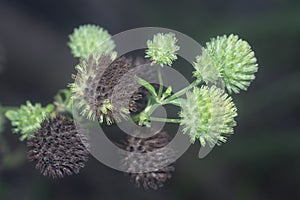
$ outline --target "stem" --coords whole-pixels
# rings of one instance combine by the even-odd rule
[[[172,123],[179,123],[182,121],[179,119],[171,119],[165,118],[151,117],[151,119],[150,117],[151,121],[163,122]]]
[[[159,82],[159,88],[158,97],[160,100],[162,96],[163,86],[163,81],[162,77],[161,68],[159,65],[157,70]]]
[[[173,100],[183,95],[189,90],[200,83],[201,83],[201,80],[197,80],[199,79],[196,80],[190,84],[190,85],[185,88],[181,89],[181,90],[174,94],[170,97],[165,100],[165,102],[168,102]]]

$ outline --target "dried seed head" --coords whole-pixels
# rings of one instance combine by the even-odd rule
[[[137,90],[132,96],[128,102],[128,100],[125,94],[131,93],[136,83],[131,79],[124,79],[122,83],[124,88],[122,90],[118,90],[117,95],[112,96],[115,88],[119,83],[120,79],[138,64],[130,59],[122,57],[112,62],[109,56],[103,56],[99,59],[96,59],[91,55],[87,62],[84,59],[76,68],[78,73],[75,77],[75,82],[70,85],[74,100],[78,102],[74,104],[81,112],[81,114],[89,119],[95,120],[97,118],[101,124],[105,119],[107,123],[110,124],[114,121],[120,121],[124,118],[127,119],[129,112],[136,112],[140,109],[135,102],[145,99],[147,92],[144,90]]]
[[[35,137],[28,141],[27,146],[29,147],[28,156],[28,160],[36,162],[36,167],[44,176],[48,176],[54,178],[61,178],[67,175],[78,174],[81,168],[85,167],[85,163],[88,159],[88,155],[89,153],[83,140],[82,141],[83,136],[78,132],[73,121],[69,119],[61,117],[57,117],[56,119],[52,119],[44,121],[40,129],[36,132]]]
[[[170,160],[174,158],[175,154],[174,150],[165,146],[170,142],[170,137],[165,131],[160,131],[153,136],[146,138],[140,138],[129,136],[127,139],[125,149],[129,152],[123,160],[122,165],[126,171],[127,170],[132,182],[138,187],[142,187],[146,189],[153,189],[155,190],[163,186],[166,181],[171,178],[171,174],[175,169],[173,165],[163,163],[169,163]],[[140,157],[136,155],[135,153],[142,153],[147,156]],[[155,168],[157,169],[152,171],[148,170]],[[166,167],[155,167],[158,166],[162,166],[162,165]]]

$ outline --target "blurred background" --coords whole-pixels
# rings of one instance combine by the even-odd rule
[[[164,27],[177,30],[186,34],[203,44],[212,37],[224,34],[235,33],[250,43],[258,58],[259,68],[256,79],[247,91],[233,97],[239,109],[238,124],[233,135],[226,144],[216,148],[204,159],[198,159],[199,144],[194,145],[177,161],[176,171],[163,188],[157,191],[146,191],[134,187],[122,173],[106,167],[92,157],[80,174],[59,180],[54,180],[41,176],[34,166],[26,160],[26,143],[19,142],[18,135],[12,135],[8,122],[2,136],[8,143],[9,149],[2,150],[11,155],[0,172],[0,200],[46,200],[55,199],[59,200],[100,199],[112,200],[125,199],[187,200],[198,199],[241,199],[245,200],[262,199],[300,199],[300,114],[300,0],[215,0],[183,1],[155,0],[149,1],[97,0],[49,1],[27,0],[0,0],[0,103],[6,106],[17,106],[29,100],[46,104],[51,102],[58,89],[65,88],[70,81],[77,60],[72,57],[67,46],[68,36],[79,25],[89,23],[100,25],[108,30],[112,35],[132,28],[148,26]],[[192,66],[185,66],[189,74]]]

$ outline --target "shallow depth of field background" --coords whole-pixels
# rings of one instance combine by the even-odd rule
[[[99,0],[49,1],[27,0],[0,0],[0,71],[0,102],[5,105],[13,106],[22,104],[28,99],[34,102],[50,103],[57,90],[65,87],[71,80],[71,74],[77,61],[72,57],[66,44],[73,28],[86,23],[98,24],[114,34],[136,27],[153,26],[171,28],[189,35],[203,45],[212,37],[223,34],[236,33],[251,44],[259,61],[259,70],[257,78],[248,91],[234,96],[234,100],[239,109],[238,124],[233,135],[226,144],[216,148],[203,160],[197,158],[199,144],[193,145],[176,164],[176,170],[171,180],[166,183],[165,187],[157,191],[145,191],[134,187],[122,173],[108,168],[91,157],[87,165],[80,174],[59,180],[52,180],[42,176],[34,169],[34,165],[24,160],[26,144],[18,141],[18,136],[11,134],[8,123],[4,136],[15,155],[8,167],[0,172],[0,200],[7,200],[77,200],[81,199],[104,200],[124,199],[137,200],[148,200],[241,199],[245,200],[262,199],[270,200],[285,199],[300,199],[300,127],[299,123],[300,97],[300,1],[272,0],[233,0],[169,1],[155,0],[149,1]],[[190,72],[192,66],[186,65],[180,71]]]

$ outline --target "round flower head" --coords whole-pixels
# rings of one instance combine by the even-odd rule
[[[177,58],[176,52],[181,48],[176,44],[177,42],[177,38],[176,38],[174,33],[162,34],[164,33],[159,33],[155,35],[154,34],[153,40],[149,40],[147,41],[147,45],[148,49],[146,51],[146,58],[150,58],[150,60],[154,63],[156,63],[162,66],[165,65],[171,66],[173,61],[175,61]]]
[[[225,35],[221,37],[214,38],[206,44],[206,48],[203,48],[201,56],[197,56],[194,65],[195,70],[194,75],[198,78],[205,81],[206,83],[209,82],[215,83],[220,78],[222,82],[227,89],[229,93],[239,93],[240,90],[246,90],[250,84],[255,78],[254,74],[258,69],[257,59],[255,57],[254,53],[251,49],[250,45],[246,41],[239,39],[237,35],[233,35],[227,36]]]
[[[84,167],[89,155],[86,145],[82,139],[84,138],[77,130],[73,121],[74,120],[68,119],[60,116],[55,119],[45,120],[42,125],[40,129],[35,133],[35,137],[28,141],[27,145],[29,148],[28,155],[28,159],[31,161],[36,162],[36,167],[44,176],[48,176],[54,178],[61,178],[67,175],[78,174],[80,169]]]
[[[81,114],[89,119],[95,120],[97,118],[101,124],[104,120],[109,124],[113,123],[113,121],[120,121],[127,118],[130,112],[136,112],[137,110],[135,102],[143,98],[143,94],[138,91],[133,95],[129,101],[124,97],[126,93],[132,92],[131,86],[135,84],[129,82],[123,84],[127,87],[122,91],[120,91],[114,98],[112,104],[112,95],[115,87],[119,82],[120,79],[131,69],[135,67],[133,62],[130,59],[120,58],[112,62],[109,56],[101,56],[98,60],[91,55],[88,61],[82,60],[80,64],[75,68],[78,72],[76,76],[74,76],[75,82],[69,85],[73,94],[74,104],[79,110]],[[124,106],[127,100],[127,105]]]
[[[20,108],[16,110],[10,110],[6,112],[6,117],[10,120],[13,127],[13,132],[22,134],[21,135],[20,140],[23,141],[23,140],[32,138],[35,131],[41,128],[41,124],[50,114],[54,109],[54,106],[51,104],[44,108],[39,104],[32,105],[30,101],[27,101],[25,105],[20,106]]]
[[[237,109],[232,101],[232,98],[227,95],[223,90],[214,86],[211,87],[203,86],[201,88],[195,87],[192,92],[187,92],[187,97],[182,104],[182,110],[180,114],[181,119],[181,124],[184,128],[183,127],[183,132],[189,135],[192,143],[199,139],[202,146],[208,145],[213,146],[216,144],[219,144],[226,141],[226,137],[233,133],[233,128],[236,124],[234,119],[237,115]]]
[[[149,169],[153,167],[158,166],[159,164],[168,162],[168,160],[175,156],[175,152],[173,149],[165,147],[170,141],[170,137],[165,131],[160,131],[153,136],[146,138],[140,138],[129,136],[125,144],[125,148],[128,152],[135,153],[141,153],[146,154],[152,152],[156,153],[141,158],[129,153],[122,162],[122,165],[126,171],[129,171],[128,175],[130,176],[132,182],[138,187],[143,187],[146,189],[153,189],[155,190],[163,186],[166,181],[171,178],[171,174],[175,169],[172,164],[150,172],[145,172],[145,169]],[[163,148],[164,146],[165,148],[161,151],[156,151]],[[139,132],[134,134],[140,134]]]
[[[99,55],[107,55],[116,54],[112,51],[115,47],[114,41],[111,38],[111,36],[107,31],[100,27],[95,25],[83,25],[78,28],[74,29],[74,31],[69,37],[70,40],[68,44],[74,57],[88,59],[88,57],[92,54]]]

